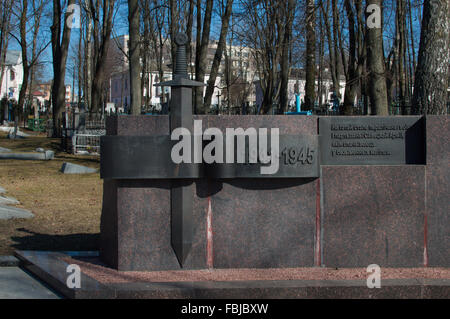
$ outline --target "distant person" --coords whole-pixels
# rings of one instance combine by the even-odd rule
[[[333,93],[332,98],[332,104],[333,102],[332,110],[338,112],[339,110],[340,101],[338,97],[335,93]]]

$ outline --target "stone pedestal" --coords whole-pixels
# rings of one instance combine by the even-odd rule
[[[201,178],[194,181],[193,212],[193,245],[182,269],[235,268],[273,268],[325,266],[330,267],[366,267],[370,264],[377,264],[383,267],[412,267],[435,266],[448,267],[450,259],[448,245],[449,239],[449,146],[448,116],[427,116],[424,121],[425,162],[421,164],[353,165],[322,165],[320,178],[246,178],[224,179]],[[106,180],[104,182],[104,193],[101,226],[101,259],[117,270],[172,270],[181,269],[170,243],[171,219],[170,194],[171,180],[153,179]],[[216,127],[223,131],[228,127],[280,128],[280,134],[319,135],[319,118],[314,116],[193,116],[203,121],[203,128]],[[128,136],[160,135],[169,134],[169,116],[118,116],[107,120],[107,135]]]

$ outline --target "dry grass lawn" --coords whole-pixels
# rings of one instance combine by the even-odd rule
[[[5,138],[6,134],[0,132],[0,146],[17,151],[33,151],[38,147],[55,150],[55,159],[47,161],[11,160],[0,160],[0,185],[7,190],[6,195],[14,197],[19,200],[21,204],[16,206],[30,210],[35,214],[35,218],[29,219],[0,220],[0,255],[11,255],[16,250],[97,250],[102,199],[102,182],[98,173],[80,175],[62,174],[60,170],[62,163],[66,161],[91,167],[99,168],[99,157],[91,156],[76,156],[59,151],[59,139],[50,139],[41,134],[21,140],[10,140]]]

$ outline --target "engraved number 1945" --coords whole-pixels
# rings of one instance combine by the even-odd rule
[[[299,162],[304,165],[305,164],[312,164],[314,158],[313,153],[314,155],[314,150],[309,148],[310,147],[302,147],[299,149],[295,147],[286,147],[282,150],[281,154],[284,159],[284,164],[287,165],[293,165]]]

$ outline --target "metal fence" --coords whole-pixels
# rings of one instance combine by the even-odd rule
[[[27,127],[31,130],[41,132],[45,132],[47,129],[46,123],[44,119],[28,119]]]
[[[101,135],[95,134],[87,134],[77,133],[72,136],[72,150],[73,154],[86,155],[100,155],[100,139]]]
[[[100,137],[106,134],[105,119],[97,116],[91,116],[87,113],[72,113],[66,117],[66,122],[64,128],[64,137],[72,142],[70,146],[68,142],[66,146],[66,151],[71,152],[74,154],[87,155],[100,155]]]

